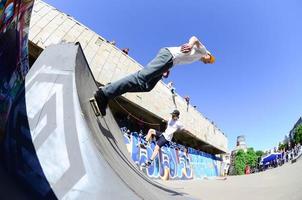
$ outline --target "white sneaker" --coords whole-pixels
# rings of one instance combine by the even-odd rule
[[[148,161],[144,163],[140,166],[145,167],[149,167],[151,165],[151,161]]]

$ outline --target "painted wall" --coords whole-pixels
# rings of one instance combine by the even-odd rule
[[[17,178],[18,182],[23,183],[26,188],[26,194],[33,199],[55,199],[49,184],[45,178],[34,148],[30,134],[29,122],[28,122],[25,97],[25,77],[29,71],[28,52],[28,40],[29,26],[34,0],[2,0],[0,3],[0,141],[1,165],[6,168],[8,173]]]
[[[28,57],[28,35],[30,18],[33,5],[33,0],[2,0],[0,3],[0,69],[0,137],[4,130],[11,108],[16,97],[20,91],[26,74],[29,70]]]
[[[175,180],[182,179],[180,180],[193,179],[201,179],[207,177],[219,176],[221,173],[221,161],[213,155],[208,154],[191,148],[185,149],[179,145],[173,147],[163,146],[161,149],[161,151],[154,161],[150,167],[142,170],[150,177],[153,178],[159,178],[165,180]],[[152,153],[155,146],[155,142],[152,142],[150,146],[146,146],[146,148],[143,148],[139,145],[145,140],[136,133],[127,134],[127,132],[123,129],[124,136],[124,140],[128,150],[133,160],[136,164],[140,165],[150,158]]]

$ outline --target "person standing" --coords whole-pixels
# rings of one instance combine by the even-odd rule
[[[174,110],[171,114],[171,118],[167,123],[167,127],[165,131],[163,132],[162,133],[153,129],[150,129],[146,137],[146,141],[149,143],[153,135],[154,136],[156,137],[156,145],[151,156],[149,160],[142,164],[142,167],[146,167],[150,166],[157,155],[162,146],[166,145],[164,144],[169,144],[169,142],[171,142],[175,132],[179,131],[188,132],[188,131],[184,129],[184,127],[180,121],[179,122],[179,117],[180,113],[178,110]]]
[[[175,101],[175,99],[177,95],[176,94],[174,85],[172,81],[167,84],[167,85],[170,90],[172,95],[172,99],[174,106],[175,109],[177,109],[176,99]]]
[[[189,96],[185,96],[184,98],[186,102],[187,108],[187,113],[189,109],[190,100],[190,97]]]

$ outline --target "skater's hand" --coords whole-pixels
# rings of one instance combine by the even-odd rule
[[[163,73],[163,77],[166,78],[169,76],[170,71],[169,70]]]
[[[186,43],[187,44],[183,44],[181,47],[181,51],[182,53],[186,53],[190,52],[193,46],[193,45]]]

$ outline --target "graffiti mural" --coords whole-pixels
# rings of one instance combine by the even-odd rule
[[[221,162],[218,158],[213,155],[209,154],[190,148],[187,149],[179,145],[171,145],[169,146],[163,146],[159,154],[155,159],[151,166],[143,170],[149,177],[154,178],[159,178],[165,180],[176,180],[199,179],[207,177],[212,177],[220,175],[220,168]],[[131,133],[127,132],[123,127],[122,131],[124,134],[124,140],[131,157],[136,164],[140,165],[150,158],[152,154],[153,150],[155,146],[155,142],[153,142],[149,145],[146,146],[140,145],[145,142],[141,136],[135,132]]]
[[[36,154],[30,135],[30,131],[25,100],[25,76],[29,70],[28,55],[28,36],[30,19],[33,6],[34,0],[0,0],[0,143],[1,141],[0,150],[1,164],[7,171],[11,178],[17,178],[18,182],[22,183],[30,200],[31,199],[55,199],[55,196],[48,183],[43,172]]]
[[[0,69],[0,133],[3,132],[13,103],[21,88],[25,78],[25,76],[29,69],[28,58],[28,35],[30,18],[34,0],[1,0],[0,3]]]

